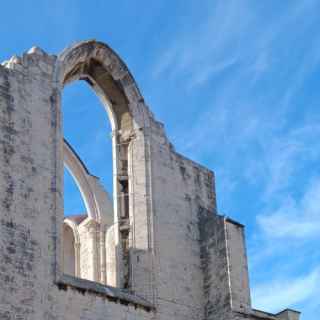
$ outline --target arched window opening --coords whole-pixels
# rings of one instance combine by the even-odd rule
[[[101,161],[104,173],[100,173],[91,166],[90,159],[84,158],[93,152],[82,152],[76,142],[72,141],[65,131],[64,135],[70,142],[60,140],[63,144],[63,157],[66,165],[70,170],[78,185],[83,198],[88,218],[81,222],[78,228],[86,226],[89,235],[86,241],[92,258],[87,278],[104,283],[133,291],[139,288],[145,290],[138,279],[150,277],[146,270],[151,270],[151,260],[147,257],[152,246],[150,211],[152,204],[150,200],[150,188],[149,180],[151,167],[149,161],[151,149],[147,141],[146,136],[152,115],[146,106],[135,82],[128,69],[118,56],[105,44],[93,40],[76,44],[65,50],[58,56],[55,72],[55,77],[57,85],[57,102],[63,94],[62,106],[63,112],[62,122],[64,130],[69,127],[66,123],[66,105],[71,111],[83,109],[78,105],[83,102],[84,109],[91,114],[93,103],[85,103],[85,99],[79,98],[86,84],[77,81],[82,79],[92,88],[91,96],[93,92],[98,96],[101,104],[109,118],[112,131],[111,138],[106,131],[106,126],[109,122],[102,119],[107,117],[100,115],[104,127],[100,136],[112,145],[112,161]],[[83,143],[82,137],[92,133],[92,129],[86,129],[86,125],[91,122],[96,130],[96,117],[92,120],[83,113],[79,118],[71,116],[75,130],[77,138]],[[65,92],[75,85],[83,87],[68,100]],[[107,172],[106,168],[108,164],[114,171],[107,176],[113,181],[103,185],[105,181],[102,176]],[[80,241],[80,260],[82,253],[81,233],[79,229]],[[102,147],[97,149],[104,156],[106,148]],[[78,118],[86,122],[84,126],[76,122]],[[92,146],[95,139],[89,139],[87,146]],[[106,190],[112,190],[112,201]],[[140,255],[146,255],[145,259],[141,260]],[[145,263],[138,263],[134,261],[145,261]],[[137,234],[137,229],[143,230]],[[81,278],[84,273],[80,270]]]
[[[73,256],[69,255],[68,265],[64,271],[74,276],[101,283],[116,286],[117,282],[116,270],[109,266],[116,265],[115,260],[117,256],[114,235],[114,213],[112,201],[113,176],[112,138],[110,125],[107,116],[94,92],[82,81],[78,81],[66,86],[63,92],[62,106],[64,143],[63,150],[64,163],[66,170],[64,176],[64,222],[72,226],[73,231],[77,234],[78,242]],[[70,252],[72,237],[63,238],[63,249],[65,254],[66,247]],[[74,257],[75,273],[70,273],[71,257]],[[81,196],[75,202],[75,183]],[[76,182],[71,184],[70,180]]]
[[[63,228],[63,269],[64,273],[69,275],[76,276],[76,262],[75,245],[76,245],[74,236],[73,231],[66,223],[64,223]]]
[[[108,117],[98,98],[94,92],[85,81],[75,81],[64,87],[62,101],[63,123],[63,131],[65,139],[75,151],[89,172],[99,178],[100,182],[111,196],[113,192],[112,167],[112,131]]]

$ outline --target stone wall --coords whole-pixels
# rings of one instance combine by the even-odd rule
[[[20,58],[14,57],[0,68],[0,319],[49,320],[103,320],[107,319],[136,320],[224,320],[247,319],[291,319],[291,310],[274,315],[251,309],[243,227],[217,214],[213,172],[176,153],[166,136],[162,124],[156,121],[146,105],[129,71],[121,60],[108,46],[94,40],[73,45],[57,57],[45,53],[40,49],[34,48]],[[109,112],[113,133],[114,187],[114,224],[107,233],[106,245],[116,249],[106,254],[106,263],[114,282],[114,287],[65,275],[62,268],[63,185],[63,139],[61,129],[60,98],[64,83],[83,78],[90,83]],[[118,202],[124,187],[129,189],[127,203]],[[98,278],[94,265],[88,268],[91,272],[91,281]],[[111,252],[115,252],[114,264],[110,267]],[[88,252],[92,249],[88,240]],[[96,217],[100,219],[98,209]]]

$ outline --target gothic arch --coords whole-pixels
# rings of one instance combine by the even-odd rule
[[[150,144],[148,131],[153,120],[153,115],[145,104],[137,85],[127,67],[114,51],[105,44],[93,40],[78,43],[66,49],[57,57],[53,73],[58,116],[57,118],[59,125],[61,120],[60,103],[61,92],[66,84],[79,80],[84,80],[91,86],[102,102],[103,106],[108,114],[112,129],[113,179],[113,206],[115,230],[116,261],[117,269],[116,282],[118,286],[132,289],[138,286],[134,279],[136,272],[142,272],[138,270],[133,270],[130,264],[130,256],[136,250],[148,250],[153,247],[151,211],[151,184],[149,180],[151,175],[150,154]],[[102,217],[94,206],[93,196],[89,192],[87,202],[89,214],[97,221]],[[85,168],[81,162],[75,162],[82,178],[86,177]],[[63,139],[60,125],[57,133],[58,141]],[[68,150],[68,145],[59,150],[61,161],[63,149]],[[147,268],[151,270],[151,260],[149,260]],[[84,180],[84,190],[88,189]],[[137,209],[136,203],[139,203],[139,213]],[[57,168],[61,168],[60,161]]]
[[[85,204],[86,210],[87,215],[92,219],[103,224],[112,224],[112,218],[105,213],[109,212],[113,212],[112,208],[112,204],[110,200],[106,191],[104,191],[101,185],[97,183],[98,178],[91,175],[85,165],[81,160],[77,154],[69,144],[66,140],[64,140],[63,151],[64,164],[68,169],[70,173],[73,177],[79,189]],[[106,196],[102,198],[98,196],[101,192],[101,190],[104,194]],[[101,188],[100,192],[96,191]]]
[[[146,119],[150,116],[150,112],[143,102],[145,102],[135,81],[127,67],[117,54],[109,47],[105,44],[94,40],[90,40],[74,44],[63,51],[58,57],[54,76],[57,84],[60,88],[69,83],[76,80],[83,80],[87,81],[101,99],[105,108],[108,113],[113,130],[121,130],[123,134],[135,128],[146,126]]]
[[[80,252],[79,248],[80,242],[79,235],[77,229],[75,225],[74,226],[71,220],[65,219],[63,226],[63,272],[70,275],[78,277],[80,276],[79,269],[79,264],[80,258],[79,254]]]
[[[75,241],[76,244],[80,244],[80,237],[79,232],[77,226],[74,221],[71,220],[67,218],[65,220],[64,218],[64,223],[70,227],[72,229]]]
[[[75,266],[75,275],[76,277],[80,277],[80,237],[77,225],[71,220],[67,218],[65,219],[64,220],[64,224],[70,228],[71,231],[72,229],[74,240]]]

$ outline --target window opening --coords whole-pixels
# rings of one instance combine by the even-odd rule
[[[116,285],[116,276],[114,270],[107,271],[107,266],[115,262],[115,244],[111,236],[106,244],[107,232],[114,234],[113,225],[112,185],[113,181],[112,166],[112,143],[111,128],[107,116],[95,94],[85,82],[77,81],[65,87],[62,100],[64,145],[64,213],[63,236],[63,272],[69,275],[110,285]]]

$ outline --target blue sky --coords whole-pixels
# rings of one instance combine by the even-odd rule
[[[318,320],[320,309],[320,200],[320,139],[319,83],[320,59],[320,2],[316,0],[281,1],[277,0],[181,1],[89,1],[37,1],[2,2],[0,27],[1,43],[0,60],[8,59],[12,54],[20,54],[36,44],[51,53],[58,53],[72,42],[94,38],[107,43],[120,54],[131,70],[148,104],[159,120],[165,123],[166,132],[178,151],[214,170],[216,174],[219,213],[228,215],[246,225],[253,305],[257,308],[276,312],[287,306],[303,311],[302,320]],[[77,83],[64,90],[65,134],[84,159],[92,173],[98,175],[111,192],[110,161],[110,127],[98,100],[84,84]],[[68,177],[66,181],[67,211],[77,212],[84,210]]]

